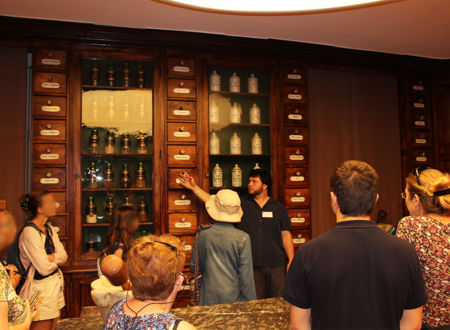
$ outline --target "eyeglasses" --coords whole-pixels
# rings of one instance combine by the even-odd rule
[[[431,167],[418,167],[414,169],[413,173],[415,174],[418,185],[421,186],[419,175],[424,171],[430,168]]]
[[[172,251],[177,251],[177,247],[174,245],[166,242],[160,241],[151,241],[153,242],[162,244],[168,246],[170,248],[171,248]]]

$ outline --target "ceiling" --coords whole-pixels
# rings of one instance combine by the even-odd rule
[[[200,32],[237,36],[287,40],[329,45],[348,48],[433,58],[450,59],[450,0],[402,0],[376,6],[340,11],[298,15],[260,16],[234,15],[199,11],[172,6],[149,0],[0,0],[0,15],[66,21],[91,23],[102,25]]]

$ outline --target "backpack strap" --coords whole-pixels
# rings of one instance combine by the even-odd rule
[[[194,277],[194,293],[193,302],[195,306],[199,305],[199,298],[200,298],[198,294],[199,292],[199,258],[200,244],[199,246],[200,239],[200,235],[201,231],[209,228],[213,225],[212,224],[208,224],[204,225],[202,224],[198,226],[197,230],[197,234],[195,240],[196,251],[195,256]]]

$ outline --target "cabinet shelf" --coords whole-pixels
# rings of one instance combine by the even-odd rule
[[[228,189],[241,191],[245,190],[246,192],[247,188],[246,186],[238,187],[230,187],[226,186],[222,187],[213,187],[211,186],[209,187],[210,191],[217,191],[223,189]]]
[[[210,127],[227,127],[225,126],[232,127],[270,127],[270,124],[260,124],[242,123],[234,123],[224,122],[221,122],[217,123],[209,123]]]
[[[249,96],[264,97],[268,97],[271,95],[268,93],[257,93],[239,92],[221,91],[211,91],[208,93],[213,94],[226,95],[245,96]]]
[[[86,223],[82,223],[82,226],[85,227],[109,227],[110,225],[110,223],[108,222],[106,223],[91,223],[93,224]],[[140,221],[139,226],[152,225],[155,223],[151,222],[141,222]]]
[[[82,157],[151,157],[154,155],[151,153],[84,153],[83,152]]]
[[[85,192],[105,191],[150,191],[154,188],[150,187],[145,187],[147,188],[83,188],[82,191]]]
[[[146,88],[132,87],[114,86],[102,86],[86,85],[82,85],[83,90],[84,89],[95,90],[152,90],[152,88]]]
[[[268,154],[210,154],[209,156],[213,158],[249,158],[247,157],[256,158],[269,157],[272,155]]]

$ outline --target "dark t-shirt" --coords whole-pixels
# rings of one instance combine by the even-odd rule
[[[358,220],[337,223],[334,228],[299,248],[290,267],[282,294],[283,298],[293,305],[303,309],[311,308],[312,329],[399,329],[399,323],[404,309],[418,308],[426,303],[427,298],[419,262],[415,250],[409,243],[385,233],[373,221]]]
[[[281,231],[286,231],[291,230],[290,220],[285,207],[271,196],[262,209],[259,205],[251,196],[241,197],[241,206],[243,210],[243,214],[242,221],[235,226],[248,233],[251,240],[253,267],[280,267],[285,265],[285,253],[281,235]]]

